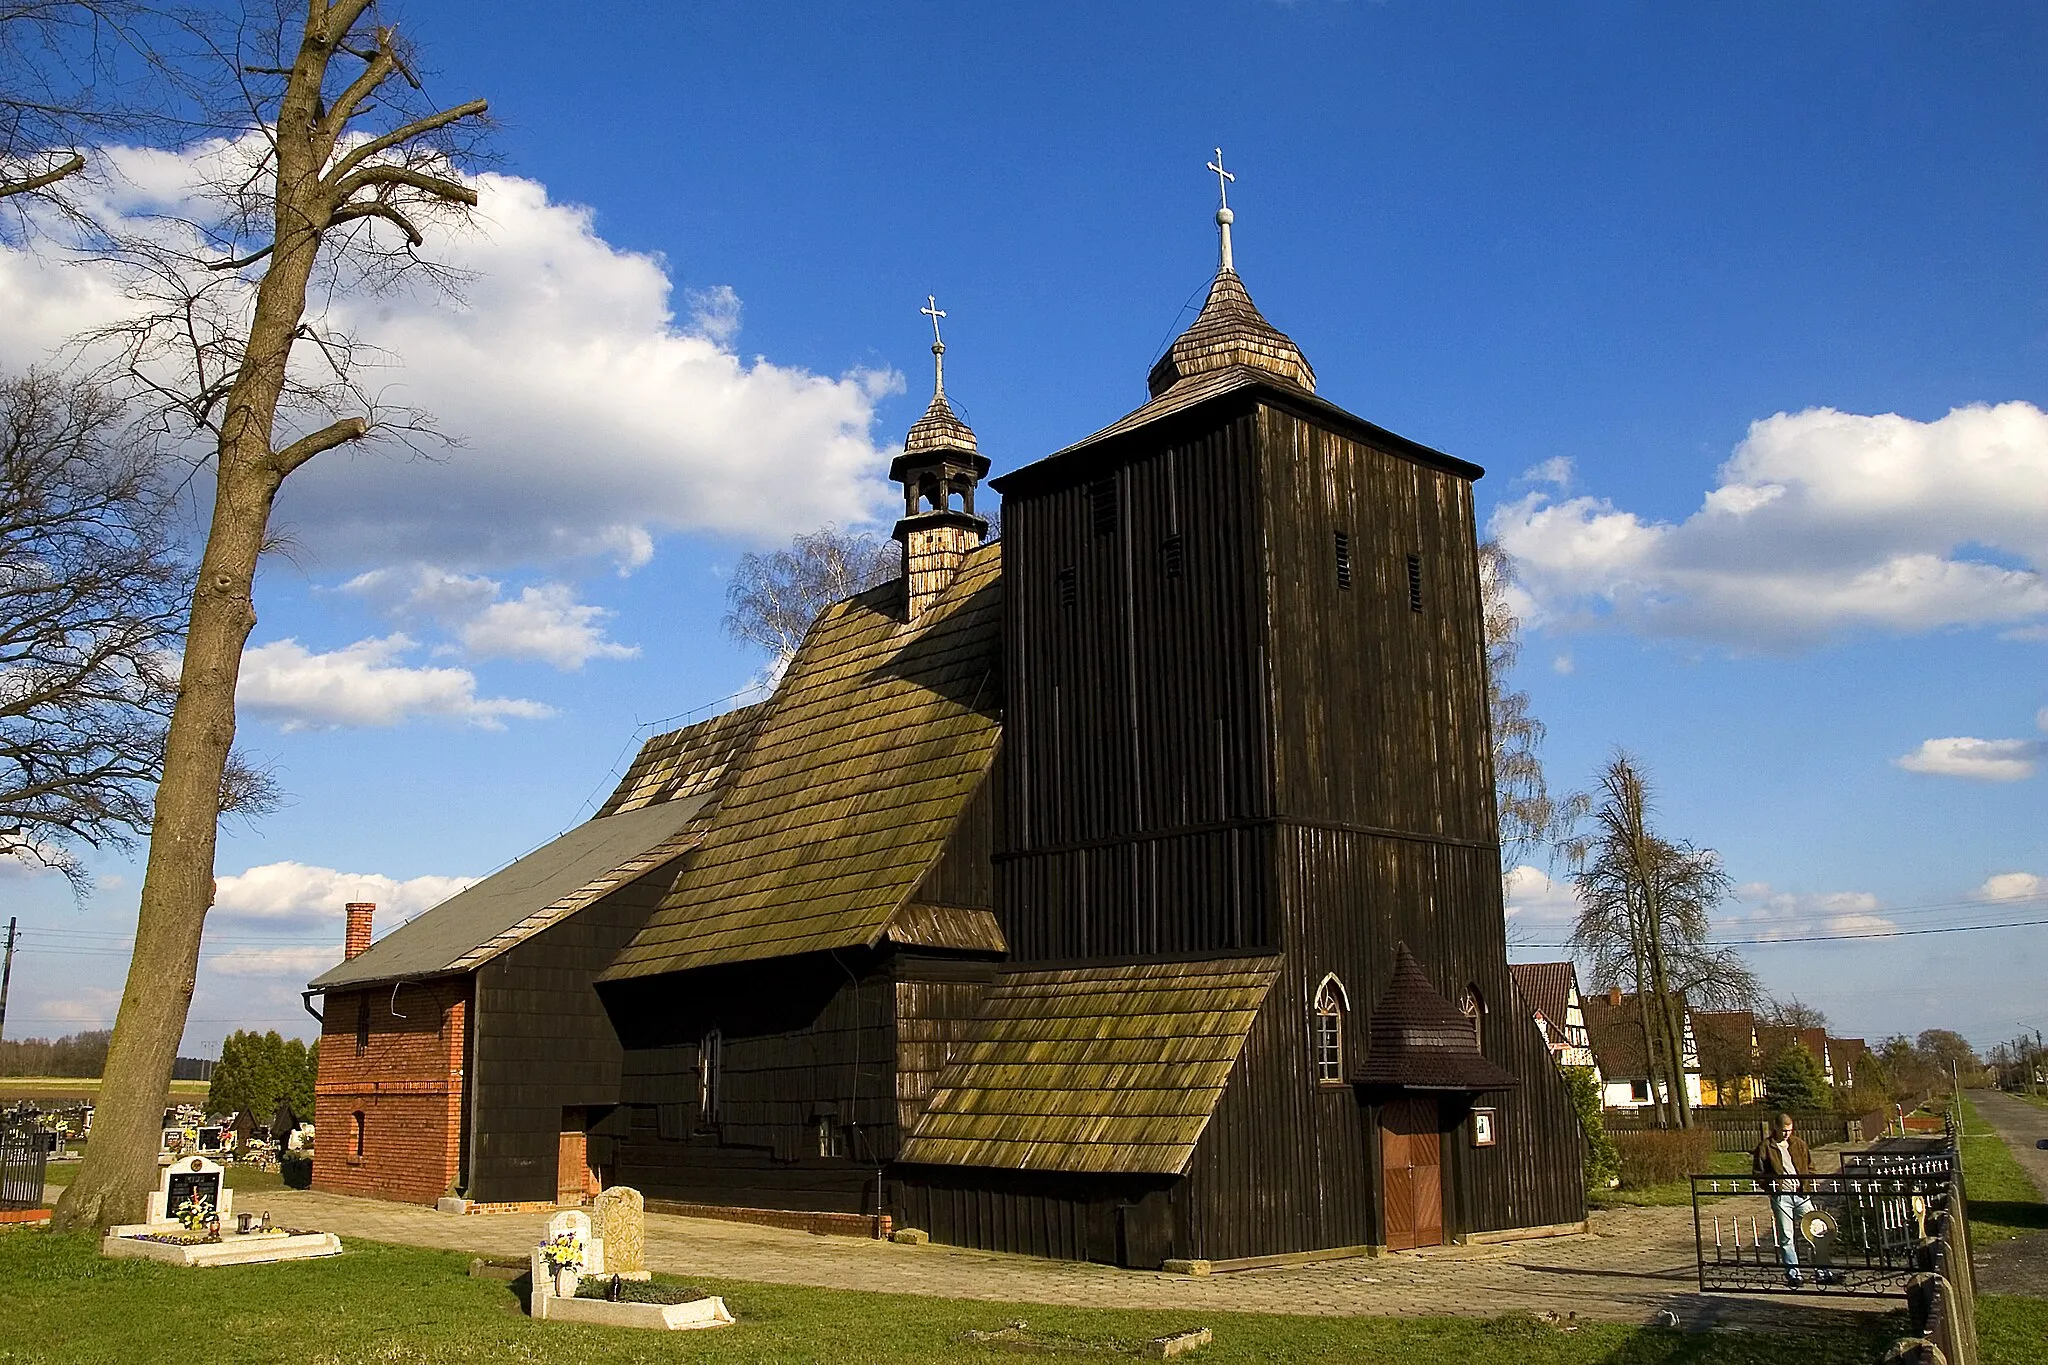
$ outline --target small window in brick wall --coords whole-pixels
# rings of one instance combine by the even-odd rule
[[[360,1160],[364,1157],[366,1142],[366,1127],[365,1112],[355,1110],[352,1115],[352,1142],[354,1159]]]
[[[1423,584],[1422,561],[1420,556],[1412,554],[1407,556],[1407,565],[1409,596],[1409,604],[1411,611],[1418,613],[1423,612]]]
[[[1167,536],[1162,540],[1160,548],[1160,565],[1163,576],[1170,578],[1179,578],[1184,574],[1184,546],[1183,537],[1176,533]]]
[[[371,1029],[371,1001],[368,991],[358,995],[358,1007],[356,1027],[356,1052],[359,1057],[367,1052]]]
[[[1069,566],[1059,570],[1056,579],[1056,594],[1059,607],[1064,610],[1074,608],[1077,601],[1077,575],[1075,567]]]
[[[1353,584],[1353,570],[1351,548],[1348,531],[1335,531],[1334,536],[1336,578],[1338,587],[1343,590],[1349,590]]]
[[[1118,492],[1116,482],[1113,478],[1094,481],[1089,485],[1089,495],[1092,531],[1096,536],[1112,535],[1118,530],[1119,522]]]

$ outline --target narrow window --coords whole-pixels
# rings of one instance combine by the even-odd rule
[[[364,1157],[366,1133],[365,1115],[363,1111],[354,1111],[352,1115],[352,1142],[354,1159],[360,1160]]]
[[[1343,590],[1349,590],[1352,586],[1353,578],[1351,548],[1348,532],[1344,531],[1334,532],[1336,577],[1338,587]]]
[[[1098,536],[1110,535],[1118,531],[1119,513],[1116,481],[1112,478],[1094,481],[1089,487],[1092,532]]]
[[[1072,609],[1077,603],[1077,579],[1075,567],[1069,566],[1058,571],[1056,582],[1057,598],[1060,609]]]
[[[698,1059],[698,1095],[700,1116],[705,1123],[717,1123],[720,1092],[719,1075],[722,1047],[722,1037],[719,1030],[714,1029],[704,1035],[700,1043]]]
[[[840,1158],[845,1156],[843,1132],[831,1117],[821,1116],[817,1120],[818,1156],[826,1158]]]
[[[1423,591],[1422,562],[1420,556],[1411,554],[1407,558],[1407,564],[1409,595],[1409,604],[1411,611],[1418,613],[1423,611]]]
[[[1160,552],[1161,571],[1165,577],[1177,578],[1182,576],[1184,565],[1184,552],[1182,535],[1175,533],[1164,538],[1161,543]]]
[[[371,1024],[371,1006],[369,994],[365,992],[359,995],[356,1028],[356,1054],[360,1056],[366,1053],[369,1045]]]
[[[1472,1028],[1475,1047],[1483,1048],[1483,1020],[1485,1012],[1484,999],[1476,984],[1469,984],[1460,1003],[1462,1012],[1470,1022]]]
[[[1343,986],[1333,974],[1325,977],[1316,994],[1312,1024],[1313,1063],[1318,1084],[1328,1086],[1345,1085],[1343,1036],[1346,1001]]]
[[[1630,1101],[1637,1103],[1647,1102],[1649,1097],[1647,1080],[1630,1080]]]

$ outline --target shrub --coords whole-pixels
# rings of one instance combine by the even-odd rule
[[[1587,1141],[1584,1172],[1588,1193],[1602,1192],[1610,1188],[1619,1171],[1619,1157],[1614,1143],[1604,1129],[1601,1088],[1592,1067],[1566,1067],[1563,1074]]]
[[[1713,1152],[1713,1132],[1706,1128],[1616,1133],[1610,1138],[1618,1153],[1621,1184],[1624,1189],[1641,1190],[1682,1180],[1689,1174],[1706,1170]]]
[[[281,1181],[286,1187],[294,1189],[310,1189],[313,1171],[313,1162],[310,1157],[295,1155],[282,1155],[279,1161]]]

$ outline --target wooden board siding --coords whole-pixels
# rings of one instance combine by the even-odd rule
[[[900,979],[896,982],[896,1089],[899,1131],[910,1132],[923,1112],[929,1095],[941,1071],[968,1039],[992,970],[980,973],[978,979],[936,981]]]
[[[470,1159],[470,1197],[484,1202],[522,1202],[555,1198],[558,1137],[565,1108],[588,1108],[599,1114],[619,1102],[621,1046],[593,982],[652,912],[674,879],[673,860],[493,959],[477,972],[477,1037],[472,1082],[474,1129]],[[611,1162],[611,1140],[594,1138],[590,1158],[601,1170]]]
[[[1261,634],[1264,587],[1258,568],[1253,419],[1248,411],[1227,425],[1006,505],[1004,839],[997,857],[999,911],[1016,957],[1026,961],[1237,950],[1268,943],[1260,837],[1252,826],[1272,814]],[[1117,503],[1115,530],[1098,534],[1094,485],[1109,480]],[[1062,573],[1072,571],[1072,605],[1063,605]]]
[[[914,628],[901,621],[901,585],[886,585],[827,608],[807,634],[699,848],[668,900],[605,975],[619,981],[721,964],[872,945],[939,858],[992,763],[999,735],[1002,683],[998,646],[1001,605],[1001,547],[990,545],[969,555],[952,587]]]

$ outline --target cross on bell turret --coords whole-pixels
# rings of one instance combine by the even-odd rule
[[[904,451],[891,465],[891,478],[903,485],[906,510],[893,535],[903,546],[906,620],[916,622],[944,591],[967,553],[983,543],[988,525],[974,510],[975,492],[991,463],[979,453],[974,432],[952,410],[945,395],[943,369],[944,343],[940,338],[939,320],[947,315],[930,295],[921,313],[931,319],[934,333],[934,394],[926,410],[905,436]]]

